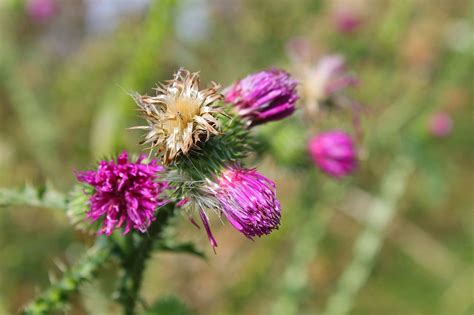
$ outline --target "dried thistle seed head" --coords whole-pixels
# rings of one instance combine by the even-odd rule
[[[132,95],[142,115],[148,121],[148,126],[139,126],[131,129],[144,129],[148,131],[142,144],[150,144],[150,149],[157,149],[157,154],[162,155],[163,164],[169,164],[182,154],[187,155],[191,149],[196,148],[198,143],[207,141],[212,134],[218,134],[219,124],[217,117],[223,113],[222,107],[216,106],[216,102],[224,97],[218,92],[220,86],[212,81],[212,87],[199,91],[199,74],[180,69],[174,76],[173,80],[169,80],[164,84],[160,84],[156,89],[156,96],[143,96],[138,94]]]

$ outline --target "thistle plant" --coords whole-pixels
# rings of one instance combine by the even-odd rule
[[[26,307],[24,314],[47,314],[55,309],[64,307],[70,295],[79,290],[80,285],[95,278],[108,261],[115,262],[119,269],[115,299],[123,306],[124,314],[135,314],[144,270],[153,250],[168,250],[203,255],[191,245],[169,245],[165,231],[171,229],[171,219],[181,213],[186,214],[194,225],[200,220],[215,254],[218,243],[212,228],[214,218],[225,218],[232,227],[251,241],[279,230],[281,219],[285,214],[277,197],[277,188],[275,183],[250,165],[250,155],[257,156],[262,153],[257,150],[261,137],[256,137],[258,126],[287,118],[298,108],[297,81],[286,71],[274,68],[251,74],[233,83],[223,90],[219,84],[212,82],[209,88],[200,88],[199,72],[191,72],[181,68],[176,72],[171,80],[158,84],[153,96],[131,93],[140,116],[147,124],[128,129],[143,131],[141,143],[146,153],[129,154],[126,150],[114,158],[101,160],[95,169],[76,172],[77,184],[67,198],[64,207],[71,221],[77,228],[98,235],[95,247],[100,249],[89,251],[86,257],[64,274],[64,278]],[[308,137],[309,156],[322,171],[339,179],[353,172],[357,165],[356,151],[350,135],[341,131],[322,132],[315,137]],[[324,88],[326,98],[349,82],[343,76]],[[340,59],[334,58],[325,62],[337,67]]]
[[[90,252],[84,260],[66,272],[63,279],[25,308],[24,314],[47,314],[57,308],[64,307],[70,295],[78,290],[81,284],[93,279],[107,261],[113,260],[121,267],[117,287],[117,301],[123,305],[124,314],[135,314],[144,269],[156,242],[163,242],[163,231],[169,228],[170,219],[180,212],[187,212],[190,217],[199,216],[213,249],[217,248],[217,241],[212,232],[211,226],[212,216],[225,217],[232,227],[251,240],[269,234],[279,228],[282,211],[276,195],[277,188],[274,182],[253,168],[246,168],[247,156],[254,151],[257,140],[253,137],[252,127],[289,116],[295,109],[297,81],[283,70],[271,70],[251,75],[235,83],[227,89],[225,100],[219,85],[213,82],[210,88],[199,89],[199,73],[179,69],[169,81],[158,85],[155,96],[132,94],[141,116],[148,125],[129,128],[145,131],[141,144],[147,145],[148,157],[142,153],[134,160],[125,150],[114,159],[100,160],[96,169],[76,172],[78,184],[72,191],[64,207],[72,221],[78,228],[98,234],[96,246],[100,246],[100,260],[98,250]],[[195,254],[201,254],[191,246],[167,247]]]
[[[471,224],[465,219],[472,203],[465,188],[469,167],[467,137],[471,124],[463,114],[469,106],[472,41],[469,22],[474,16],[474,5],[431,5],[426,1],[385,1],[383,7],[345,1],[268,2],[272,10],[261,10],[255,1],[179,1],[172,0],[116,1],[0,0],[0,116],[4,117],[0,135],[0,183],[27,183],[19,188],[0,186],[0,314],[216,314],[376,314],[385,309],[413,314],[468,314],[473,308],[468,249]],[[298,32],[300,37],[282,42]],[[281,49],[287,44],[287,59]]]

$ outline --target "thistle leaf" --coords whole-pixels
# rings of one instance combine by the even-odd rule
[[[0,207],[5,206],[27,205],[28,206],[49,208],[66,209],[66,197],[61,193],[55,190],[48,185],[40,188],[36,188],[30,185],[26,185],[20,189],[14,189],[0,188]]]
[[[196,247],[194,243],[190,242],[179,243],[175,243],[171,241],[164,241],[166,240],[154,243],[156,249],[160,251],[166,251],[175,253],[179,253],[190,254],[199,257],[203,259],[207,259],[207,257],[204,252],[197,248]]]

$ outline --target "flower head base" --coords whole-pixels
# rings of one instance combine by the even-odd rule
[[[321,170],[329,175],[339,178],[343,177],[353,172],[357,167],[356,151],[351,136],[344,132],[340,131],[330,131],[317,135],[309,141],[309,152],[314,162]]]
[[[159,172],[164,172],[164,168],[153,161],[148,164],[142,164],[143,156],[135,162],[129,162],[127,152],[122,152],[116,161],[100,161],[97,171],[86,171],[77,173],[77,179],[81,182],[91,185],[95,190],[89,199],[90,209],[86,214],[93,222],[103,218],[102,227],[99,231],[100,234],[111,235],[114,230],[124,226],[124,234],[128,233],[132,228],[144,233],[155,218],[156,208],[168,202],[159,196],[167,187],[166,183],[156,181]]]
[[[280,223],[281,211],[280,204],[276,197],[275,184],[271,181],[253,169],[246,169],[235,166],[225,170],[217,180],[209,185],[208,190],[212,196],[216,198],[220,205],[221,210],[233,227],[250,239],[271,233],[274,229],[278,229]]]
[[[298,98],[296,91],[297,81],[290,76],[287,72],[277,69],[270,69],[249,75],[233,84],[225,93],[225,101],[233,104],[236,108],[240,116],[246,118],[252,126],[271,121],[282,119],[292,114],[295,109],[295,103]]]
[[[144,129],[148,131],[142,143],[151,145],[151,149],[156,149],[162,156],[162,163],[169,164],[182,154],[187,155],[200,142],[208,140],[211,134],[218,134],[218,128],[219,124],[217,118],[222,112],[221,108],[214,106],[215,102],[222,99],[222,95],[218,93],[219,85],[213,83],[211,88],[199,90],[199,74],[180,69],[175,75],[173,79],[164,84],[160,84],[156,89],[156,96],[143,96],[137,94],[133,96],[143,116],[148,122],[148,126],[133,127],[132,129]]]

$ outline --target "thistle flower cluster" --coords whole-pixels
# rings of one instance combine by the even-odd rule
[[[110,236],[115,229],[123,228],[124,235],[133,230],[144,233],[155,219],[159,207],[168,203],[174,203],[177,210],[192,210],[199,215],[212,246],[217,246],[210,224],[209,213],[213,212],[226,218],[233,227],[249,239],[266,235],[279,228],[281,216],[281,207],[276,195],[276,184],[257,171],[243,166],[243,160],[252,149],[250,127],[287,117],[295,111],[297,81],[283,70],[271,69],[251,74],[228,87],[222,95],[219,90],[221,86],[213,82],[211,87],[203,90],[199,89],[199,74],[180,69],[171,80],[159,85],[154,96],[141,95],[137,93],[132,95],[147,125],[131,128],[146,130],[142,144],[149,145],[150,155],[155,154],[162,164],[153,159],[146,163],[143,156],[134,162],[129,161],[126,151],[120,155],[116,161],[101,161],[97,170],[77,173],[78,180],[94,188],[89,197],[90,208],[86,216],[92,221],[100,221],[102,226],[98,231]],[[320,134],[309,142],[310,154],[322,171],[336,177],[342,177],[352,172],[357,164],[355,151],[350,135],[338,131]],[[324,59],[316,72],[321,84],[317,93],[318,98],[325,98],[353,82],[342,71],[342,61],[338,56]]]
[[[133,229],[144,233],[155,219],[159,207],[173,201],[178,209],[196,209],[207,233],[212,246],[216,247],[217,243],[212,233],[208,212],[213,212],[225,216],[234,228],[250,239],[269,234],[280,226],[281,208],[276,196],[276,184],[255,170],[241,166],[246,155],[251,149],[250,127],[289,116],[295,109],[297,82],[287,73],[281,70],[272,69],[253,74],[235,83],[226,89],[225,98],[219,91],[220,86],[214,82],[210,88],[199,90],[199,74],[180,69],[171,80],[159,85],[154,96],[141,95],[137,93],[132,95],[147,125],[130,128],[146,130],[142,144],[149,145],[150,155],[154,153],[160,160],[161,166],[154,160],[145,164],[142,156],[135,162],[129,162],[127,152],[121,154],[116,161],[101,161],[97,170],[77,173],[78,180],[91,186],[93,190],[89,197],[90,208],[86,216],[93,221],[101,220],[102,226],[98,232],[110,235],[115,229],[123,228],[124,235]]]

